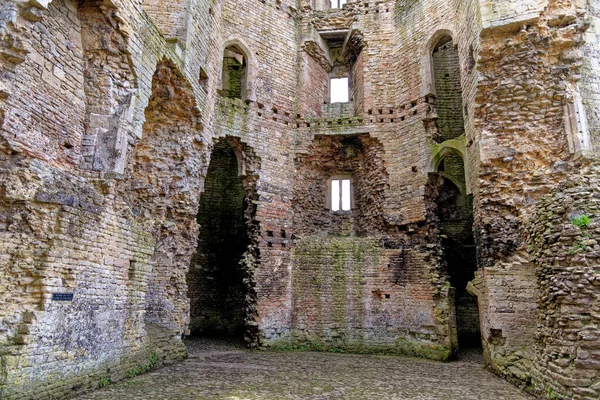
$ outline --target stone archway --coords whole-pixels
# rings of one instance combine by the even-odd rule
[[[198,228],[195,219],[206,167],[207,149],[201,135],[202,127],[192,88],[172,62],[164,60],[158,63],[152,82],[152,94],[145,112],[146,121],[143,128],[143,136],[135,146],[129,157],[127,172],[129,181],[128,197],[132,211],[146,222],[146,230],[152,233],[155,241],[151,272],[145,292],[145,322],[164,328],[180,337],[186,330],[189,306],[187,298],[186,275],[190,260],[194,252]]]
[[[235,138],[227,137],[216,140],[211,156],[204,187],[204,191],[199,201],[198,213],[196,219],[199,227],[197,248],[191,262],[187,276],[188,296],[190,300],[190,331],[191,335],[245,339],[250,344],[256,344],[256,333],[253,329],[255,317],[256,297],[254,290],[253,270],[258,258],[257,235],[258,231],[255,220],[256,177],[253,173],[256,158],[251,150]]]

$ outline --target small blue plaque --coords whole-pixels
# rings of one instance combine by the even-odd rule
[[[52,298],[53,301],[72,301],[74,296],[74,294],[72,293],[53,293]]]

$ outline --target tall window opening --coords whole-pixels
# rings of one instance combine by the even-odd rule
[[[345,103],[349,101],[349,80],[347,76],[342,78],[334,78],[330,79],[330,103]]]
[[[328,201],[331,211],[350,211],[352,208],[352,181],[350,177],[332,177],[329,183],[330,195]]]
[[[462,97],[461,76],[459,57],[458,50],[450,36],[444,36],[437,43],[433,49],[432,57],[433,67],[433,75],[435,86],[437,101],[438,125],[441,141],[454,139],[464,134],[463,103]]]
[[[247,62],[247,58],[243,51],[236,45],[228,46],[224,51],[222,74],[222,80],[221,93],[224,97],[241,99],[245,99],[247,95],[247,71],[248,67]]]
[[[248,287],[244,284],[245,273],[240,263],[251,242],[245,213],[247,208],[247,193],[244,187],[243,178],[239,176],[238,162],[235,151],[229,142],[222,140],[216,144],[212,154],[205,182],[204,191],[200,199],[197,221],[199,226],[198,246],[187,275],[188,293],[190,300],[190,328],[192,335],[202,336],[244,338]]]
[[[343,7],[347,2],[347,0],[330,0],[331,6],[331,8],[343,8]]]

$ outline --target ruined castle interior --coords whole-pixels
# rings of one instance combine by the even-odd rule
[[[314,350],[413,356],[450,362],[464,348],[480,348],[486,368],[539,398],[600,399],[600,61],[600,0],[0,0],[0,399],[60,399],[98,387],[108,369],[115,382],[152,354],[157,367],[186,358],[186,336],[236,337],[256,350]]]

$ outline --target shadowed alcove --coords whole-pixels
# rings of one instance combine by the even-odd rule
[[[216,143],[213,151],[206,178],[204,192],[200,199],[197,221],[199,226],[199,232],[197,252],[192,259],[187,279],[191,321],[189,327],[193,335],[243,338],[246,315],[246,288],[244,282],[244,271],[240,263],[251,242],[248,232],[245,213],[247,205],[243,179],[239,174],[239,165],[235,150],[227,140],[221,140]]]

